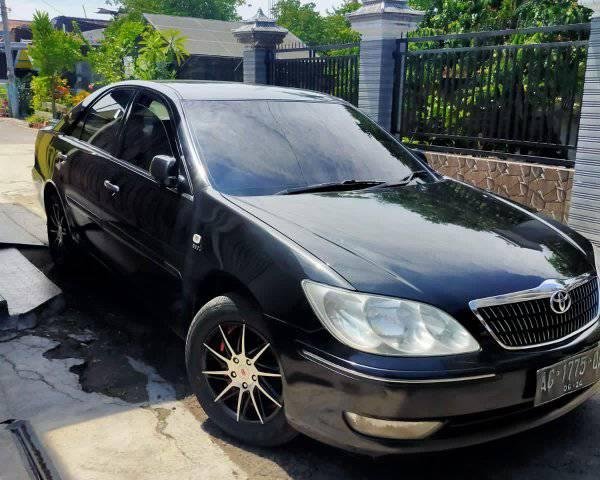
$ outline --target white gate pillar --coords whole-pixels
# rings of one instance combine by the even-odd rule
[[[276,25],[276,20],[266,16],[260,8],[257,13],[252,19],[247,21],[242,26],[232,30],[234,37],[245,46],[243,54],[243,79],[245,83],[258,84],[265,84],[269,83],[269,62],[276,46],[282,42],[289,31],[283,27]]]
[[[391,127],[395,62],[394,55],[397,39],[416,29],[425,13],[409,8],[407,0],[364,0],[361,8],[347,15],[353,29],[361,33],[359,80],[359,108],[365,112],[370,118],[389,131]]]
[[[600,0],[579,0],[580,4],[593,10],[586,71],[575,166],[575,172],[569,214],[569,225],[594,242],[600,244]]]

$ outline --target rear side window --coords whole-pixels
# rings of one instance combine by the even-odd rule
[[[118,148],[118,135],[126,109],[133,92],[131,89],[116,89],[103,96],[89,108],[79,135],[80,139],[106,151],[111,154],[115,154]],[[74,133],[78,130],[76,125]]]
[[[130,163],[144,170],[148,170],[153,156],[162,155],[174,156],[172,145],[172,135],[173,123],[170,112],[164,101],[150,94],[143,94],[136,99],[126,123],[123,135],[124,141],[124,148],[121,156],[122,160]]]

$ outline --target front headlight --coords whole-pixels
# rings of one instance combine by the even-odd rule
[[[383,355],[402,356],[435,356],[461,354],[478,351],[480,346],[467,330],[448,314],[432,306],[413,301],[359,293],[304,280],[302,284],[305,293],[315,313],[331,334],[344,344],[361,351]]]

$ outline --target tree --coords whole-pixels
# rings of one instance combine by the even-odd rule
[[[346,18],[346,14],[350,13],[361,7],[361,3],[356,0],[344,0],[343,3],[329,11],[324,18],[325,32],[327,33],[327,43],[355,43],[360,41],[360,34],[352,29],[350,23]]]
[[[56,88],[63,73],[74,68],[76,62],[82,58],[81,48],[84,43],[78,31],[71,33],[54,29],[47,12],[35,11],[31,27],[33,36],[31,46],[28,50],[33,66],[38,72],[39,77],[46,79],[51,93],[52,111],[54,117],[56,114]]]
[[[175,76],[174,65],[180,65],[189,54],[185,47],[186,38],[176,30],[159,31],[148,25],[134,14],[121,16],[115,20],[106,28],[104,37],[99,46],[90,49],[87,57],[95,74],[102,78],[102,83],[111,83],[131,77],[148,80],[173,78]],[[130,58],[134,69],[127,72],[125,58]]]
[[[111,83],[123,80],[127,77],[125,69],[124,58],[135,56],[138,46],[138,42],[146,27],[145,23],[134,16],[122,16],[111,22],[104,31],[104,37],[98,46],[90,49],[87,58],[95,74],[101,77],[105,83]]]
[[[187,40],[187,36],[182,36],[178,30],[174,29],[168,29],[160,32],[163,39],[163,44],[162,49],[167,57],[172,63],[176,63],[179,65],[190,55],[185,46]]]
[[[277,18],[277,24],[286,28],[305,43],[310,45],[323,44],[325,36],[323,19],[316,9],[316,5],[312,2],[301,4],[300,0],[280,0],[274,5],[272,14]]]
[[[411,5],[415,8],[426,11],[425,18],[420,27],[421,32],[458,33],[474,31],[566,24],[586,22],[590,20],[591,11],[584,7],[580,6],[576,0],[412,0]]]
[[[329,11],[324,16],[317,11],[316,4],[311,2],[302,4],[299,0],[280,0],[274,5],[272,14],[277,18],[277,23],[286,28],[308,45],[350,43],[359,41],[359,34],[351,29],[350,24],[344,15],[357,9],[362,5],[356,0],[344,0],[342,4]]]
[[[189,54],[185,47],[186,37],[181,36],[177,30],[158,31],[149,26],[142,34],[140,42],[139,54],[135,61],[134,76],[137,78],[146,80],[175,78],[175,72],[172,67],[176,64],[180,65]]]
[[[230,21],[239,19],[236,10],[237,6],[244,5],[244,0],[114,0],[112,4],[119,5],[128,13],[138,14],[147,13],[194,17]]]

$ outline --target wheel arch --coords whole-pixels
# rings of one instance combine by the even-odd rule
[[[69,233],[73,234],[74,229],[75,231],[74,221],[68,209],[65,201],[63,197],[60,193],[58,186],[51,180],[48,180],[44,183],[41,197],[42,201],[42,206],[45,212],[48,201],[50,195],[55,195],[58,199],[60,205],[62,209],[65,214],[67,221],[67,226]]]
[[[227,293],[235,293],[243,297],[250,302],[258,309],[262,311],[261,306],[256,297],[248,287],[239,279],[235,276],[225,271],[215,270],[206,275],[198,284],[195,289],[195,294],[193,306],[194,314],[198,312],[202,306],[214,298]]]
[[[42,198],[43,204],[42,206],[45,210],[48,199],[50,195],[56,195],[64,209],[64,205],[57,186],[51,180],[47,180],[44,184],[43,189]]]

